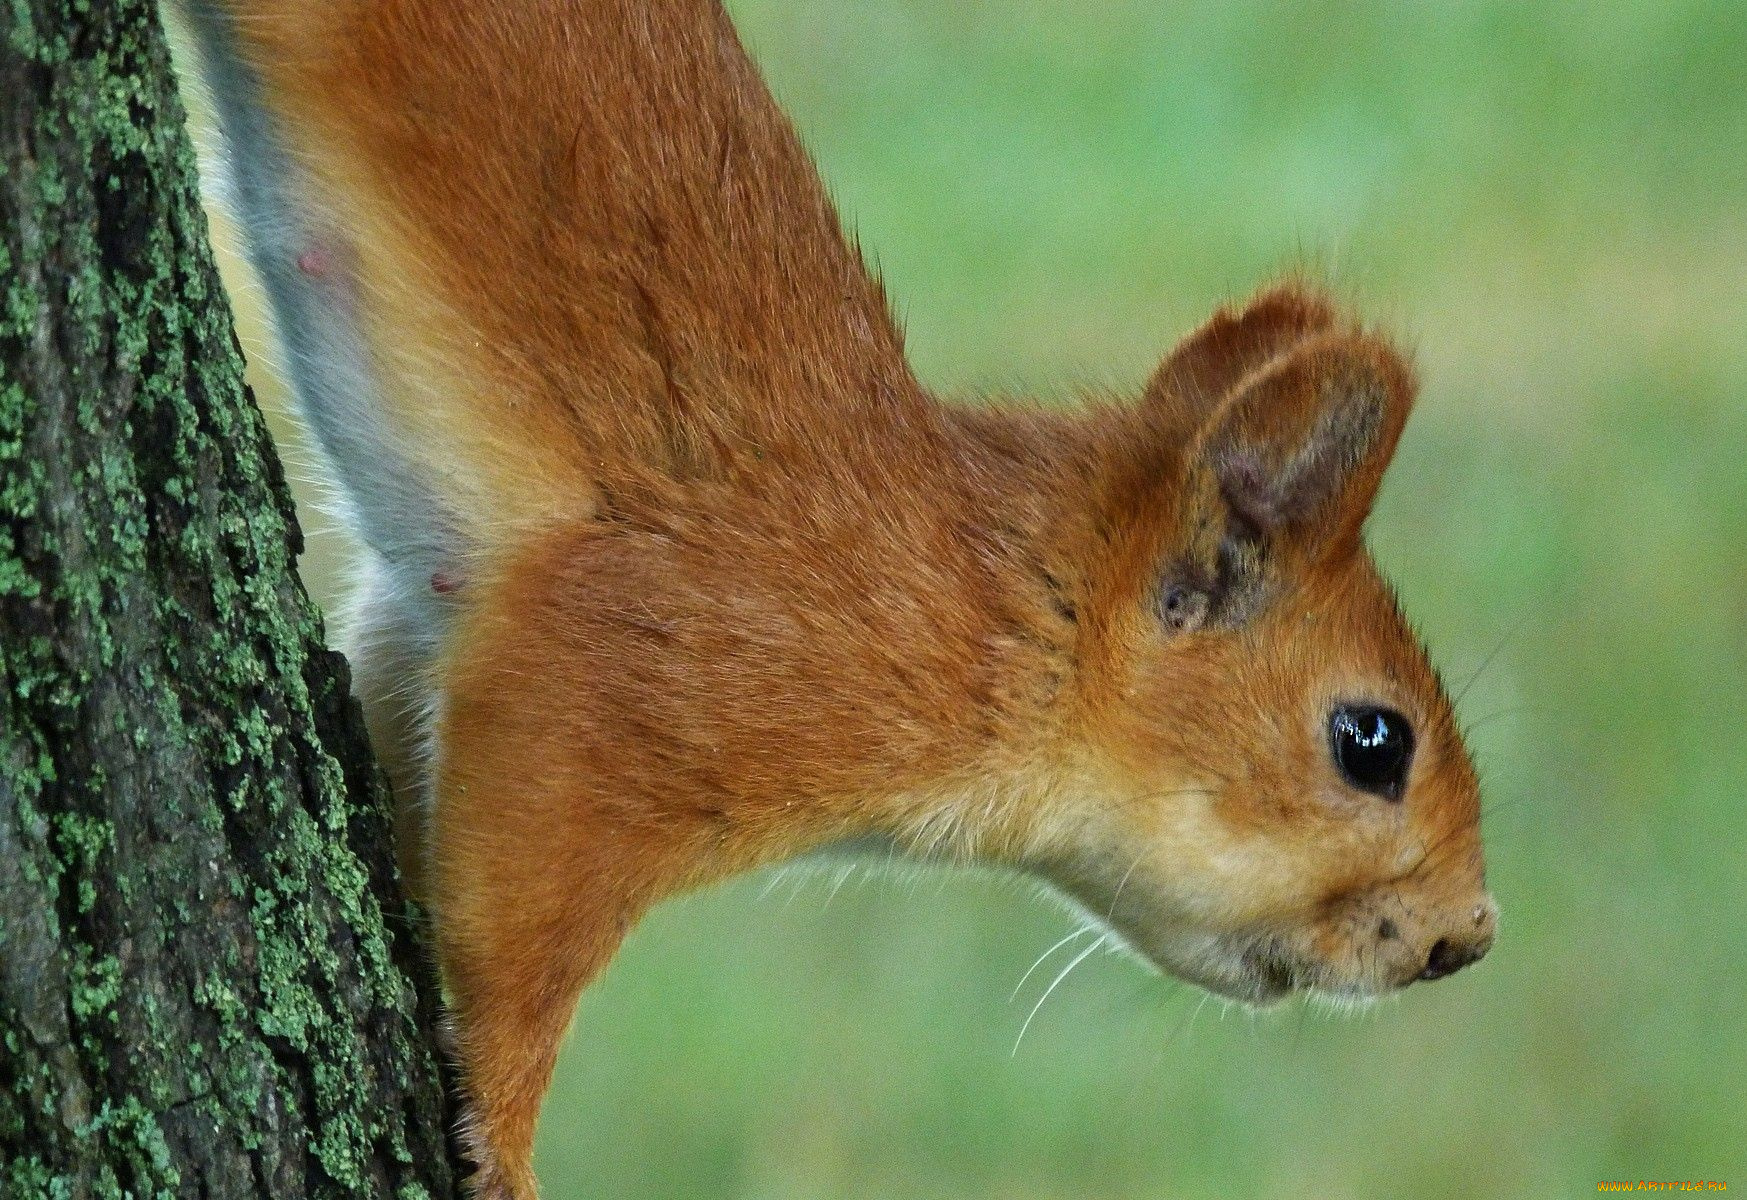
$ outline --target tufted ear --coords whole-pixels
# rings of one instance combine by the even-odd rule
[[[1239,382],[1309,336],[1331,329],[1336,323],[1336,310],[1322,294],[1296,283],[1284,283],[1257,294],[1240,310],[1221,308],[1200,327],[1184,338],[1156,370],[1145,391],[1147,405],[1170,409],[1197,427]]]
[[[1168,566],[1159,604],[1167,623],[1180,628],[1211,619],[1235,625],[1253,611],[1288,565],[1330,560],[1356,550],[1364,523],[1411,408],[1416,386],[1412,370],[1402,355],[1383,339],[1366,333],[1324,329],[1244,377],[1205,421],[1191,447],[1184,486],[1186,523],[1180,557]]]

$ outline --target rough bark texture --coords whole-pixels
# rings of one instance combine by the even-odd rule
[[[144,0],[12,0],[0,15],[0,1194],[9,1197],[449,1196],[454,1192],[444,1095],[432,1035],[435,999],[413,921],[394,884],[384,791],[366,746],[341,659],[323,648],[320,623],[293,571],[298,535],[279,467],[243,379],[231,322],[212,264],[180,107],[154,5]]]

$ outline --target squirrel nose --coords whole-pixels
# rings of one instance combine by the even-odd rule
[[[1485,955],[1491,944],[1491,938],[1487,937],[1481,940],[1469,941],[1459,941],[1448,938],[1440,938],[1431,946],[1425,966],[1417,977],[1421,980],[1436,980],[1449,975],[1477,961]]]

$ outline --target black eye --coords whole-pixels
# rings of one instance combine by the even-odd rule
[[[1393,801],[1401,798],[1414,747],[1411,725],[1402,714],[1391,709],[1368,706],[1341,706],[1334,710],[1330,719],[1330,734],[1333,757],[1348,782],[1357,788]]]

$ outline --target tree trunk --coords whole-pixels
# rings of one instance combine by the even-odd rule
[[[213,262],[164,39],[150,0],[13,0],[0,16],[0,1194],[9,1197],[312,1196],[448,1197],[455,1192],[447,1109],[433,1036],[436,998],[413,915],[395,887],[384,784],[369,755],[342,658],[324,649],[320,622],[293,571],[299,538],[279,465],[251,397]]]

